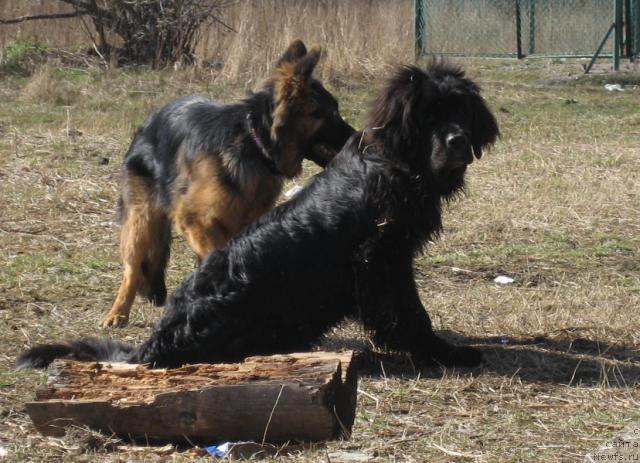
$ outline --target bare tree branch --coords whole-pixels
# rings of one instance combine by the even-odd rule
[[[213,21],[223,26],[230,31],[237,33],[237,30],[227,24],[220,19],[216,16],[214,16],[210,19],[213,19]]]
[[[86,15],[89,13],[82,10],[78,10],[78,11],[62,13],[48,14],[35,15],[23,16],[17,18],[7,19],[0,19],[0,25],[13,24],[20,23],[26,21],[48,19],[52,19],[71,18]]]
[[[83,11],[93,16],[98,16],[104,18],[108,18],[113,19],[111,14],[108,8],[101,8],[97,5],[95,1],[79,0],[59,0],[60,2],[65,3],[74,7],[79,11]]]

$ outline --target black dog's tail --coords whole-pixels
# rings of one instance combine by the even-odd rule
[[[63,358],[82,361],[103,361],[128,362],[136,348],[128,344],[118,341],[106,339],[87,338],[66,343],[54,344],[42,344],[34,346],[21,354],[17,361],[17,368],[45,368],[57,358]]]

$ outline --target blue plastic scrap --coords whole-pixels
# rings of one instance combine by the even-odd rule
[[[227,442],[217,445],[212,445],[204,448],[211,455],[217,457],[225,457],[233,446],[233,443],[229,442]]]

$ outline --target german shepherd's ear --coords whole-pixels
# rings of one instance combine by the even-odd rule
[[[468,95],[471,103],[472,117],[471,132],[471,141],[473,153],[477,159],[481,158],[483,149],[488,146],[493,144],[500,135],[499,129],[495,117],[488,108],[484,99],[477,92],[473,92]]]
[[[279,59],[276,63],[276,68],[281,66],[285,63],[291,63],[295,62],[308,53],[306,47],[302,41],[298,39],[292,42],[287,49]]]
[[[321,52],[319,47],[313,47],[308,53],[294,61],[282,61],[276,68],[273,75],[275,108],[274,113],[274,119],[276,115],[281,117],[300,104],[305,96],[306,92],[311,80],[311,75],[319,60]],[[274,120],[274,127],[285,121],[278,121],[278,123]]]
[[[315,45],[309,52],[296,63],[295,74],[301,78],[302,78],[302,84],[306,86],[308,84],[314,69],[317,65],[321,56],[321,49]]]
[[[287,129],[292,127],[289,119],[303,108],[308,97],[312,74],[320,58],[321,52],[320,48],[314,47],[306,54],[293,61],[283,60],[288,55],[293,56],[302,50],[298,47],[294,47],[295,43],[290,46],[291,53],[287,50],[281,59],[273,74],[274,103],[273,120],[271,128],[271,138],[273,143],[281,147],[281,155],[274,160],[279,170],[289,176],[294,176],[299,169],[301,158],[298,149],[299,135]]]

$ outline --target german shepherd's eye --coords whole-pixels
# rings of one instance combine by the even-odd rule
[[[320,105],[316,105],[311,112],[307,113],[314,117],[321,118],[323,119],[329,117],[339,117],[339,112],[335,109],[328,108],[325,106]]]
[[[317,114],[320,116],[324,117],[339,118],[341,117],[339,111],[338,107],[337,105],[325,104],[317,109]]]
[[[319,111],[322,113],[322,117],[337,119],[342,117],[341,116],[338,109],[336,108],[325,108],[324,111]]]

